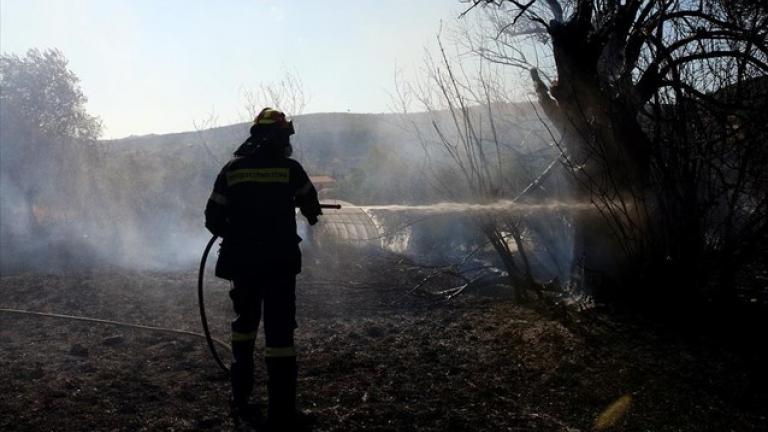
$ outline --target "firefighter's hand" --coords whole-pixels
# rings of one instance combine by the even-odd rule
[[[307,216],[306,218],[308,222],[311,226],[316,224],[318,222],[318,218],[317,215],[310,215],[312,216]]]

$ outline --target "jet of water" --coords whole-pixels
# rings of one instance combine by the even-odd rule
[[[427,214],[472,213],[506,213],[523,214],[564,211],[585,211],[593,208],[592,204],[583,202],[549,201],[542,203],[519,203],[512,200],[501,200],[495,202],[483,204],[473,203],[448,202],[420,205],[377,205],[359,206],[363,211],[405,212]]]

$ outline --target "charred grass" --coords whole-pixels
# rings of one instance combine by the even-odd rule
[[[515,305],[509,296],[477,288],[446,302],[407,293],[424,278],[424,271],[397,257],[383,255],[357,259],[317,260],[309,255],[299,280],[297,341],[300,351],[300,402],[318,417],[316,431],[592,431],[600,415],[606,430],[645,431],[759,431],[767,427],[765,376],[758,359],[689,337],[679,337],[660,328],[609,316],[598,310],[560,315],[554,312]],[[227,403],[229,380],[214,364],[202,338],[60,319],[0,314],[0,431],[140,431],[233,430]],[[79,315],[199,332],[195,270],[171,272],[112,271],[6,275],[0,279],[1,307]],[[226,282],[208,278],[207,307],[214,335],[226,340],[230,310]],[[264,403],[265,371],[259,364],[256,373],[256,398]],[[435,279],[432,283],[447,284],[451,281]]]

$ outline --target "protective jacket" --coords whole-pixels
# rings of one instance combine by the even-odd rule
[[[316,190],[299,162],[265,148],[260,147],[234,158],[223,167],[216,180],[205,210],[206,226],[210,232],[223,238],[216,270],[216,276],[231,280],[235,278],[289,272],[296,275],[301,269],[301,257],[298,244],[301,240],[296,231],[295,207],[299,208],[310,224],[316,223],[321,211]]]

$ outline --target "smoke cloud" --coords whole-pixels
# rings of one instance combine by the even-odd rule
[[[143,270],[191,270],[197,266],[203,247],[211,235],[204,229],[203,210],[218,171],[247,133],[247,123],[194,132],[136,137],[91,143],[75,143],[59,150],[57,178],[41,178],[4,165],[0,187],[0,206],[2,210],[2,242],[0,264],[3,273],[31,270],[52,271],[113,267]],[[296,117],[295,155],[312,175],[328,175],[335,181],[320,191],[322,201],[344,200],[358,206],[376,228],[379,238],[340,238],[319,240],[321,228],[299,225],[305,251],[316,255],[321,247],[327,251],[339,245],[371,247],[370,239],[383,248],[406,254],[418,262],[432,264],[461,261],[470,252],[481,249],[467,265],[481,261],[492,266],[496,258],[471,218],[480,215],[513,215],[538,221],[540,225],[550,220],[562,225],[563,215],[587,209],[588,204],[556,201],[518,203],[507,199],[489,203],[441,202],[430,175],[448,166],[437,157],[426,158],[422,147],[409,131],[400,128],[395,115],[315,114]],[[570,260],[570,237],[545,240],[532,229],[527,237],[533,251],[535,271],[547,278],[566,275]],[[4,159],[20,160],[41,158],[27,147],[3,145]],[[339,222],[340,215],[328,210],[321,224]],[[428,125],[429,118],[424,116],[416,120]]]

